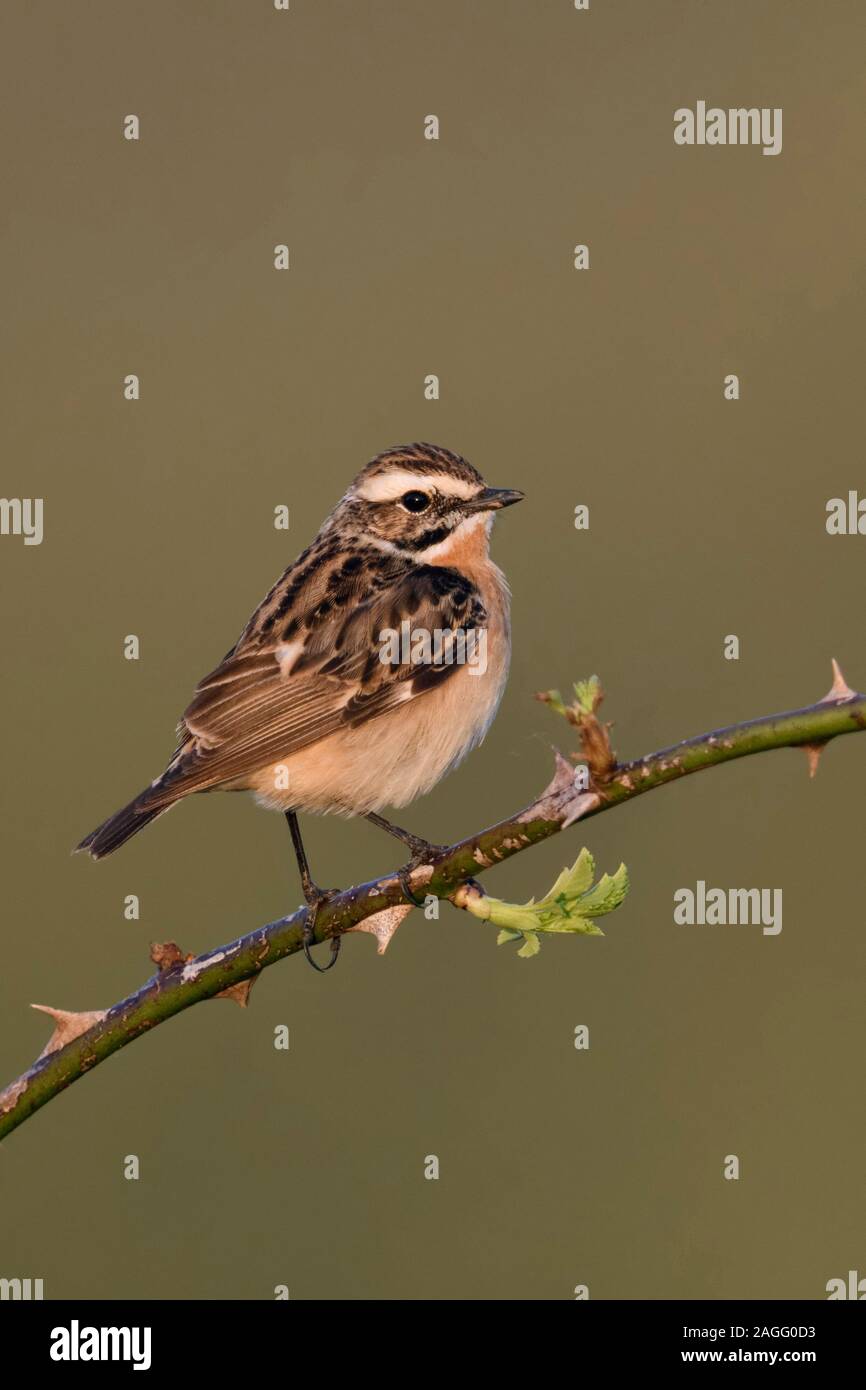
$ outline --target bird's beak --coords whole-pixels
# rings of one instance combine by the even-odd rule
[[[524,495],[520,490],[492,488],[487,487],[473,498],[469,499],[464,505],[469,511],[487,511],[498,510],[523,500]]]

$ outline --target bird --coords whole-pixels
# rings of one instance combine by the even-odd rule
[[[330,964],[319,967],[311,953],[318,909],[331,894],[312,879],[297,814],[362,816],[403,842],[413,854],[400,879],[408,899],[416,903],[407,874],[433,846],[381,816],[383,807],[403,808],[437,784],[486,736],[505,689],[511,653],[510,592],[505,576],[489,556],[489,540],[495,513],[523,499],[519,490],[490,487],[466,458],[434,444],[416,443],[386,449],[363,467],[322,525],[316,537],[273,585],[222,662],[199,682],[177,728],[177,746],[162,775],[83,839],[76,849],[102,860],[189,794],[219,790],[249,790],[261,806],[283,812],[289,825],[306,905],[303,936],[304,953],[317,970],[331,969],[339,950],[339,935],[332,938]]]

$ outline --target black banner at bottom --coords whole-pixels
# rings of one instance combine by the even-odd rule
[[[23,1360],[26,1370],[61,1381],[72,1374],[93,1377],[100,1369],[144,1375],[187,1370],[251,1374],[262,1360],[286,1357],[285,1334],[305,1339],[317,1334],[321,1308],[330,1321],[321,1348],[333,1373],[342,1346],[349,1362],[381,1355],[392,1338],[406,1350],[405,1338],[417,1343],[425,1376],[440,1358],[444,1374],[454,1374],[455,1335],[464,1347],[460,1362],[483,1356],[489,1371],[500,1359],[520,1357],[519,1342],[541,1330],[538,1322],[511,1329],[512,1337],[492,1340],[477,1321],[469,1328],[450,1321],[446,1328],[438,1320],[413,1330],[409,1309],[420,1304],[399,1303],[400,1321],[387,1330],[388,1304],[377,1304],[377,1323],[366,1319],[361,1340],[341,1341],[337,1324],[358,1305],[367,1312],[372,1304],[360,1300],[338,1304],[288,1301],[248,1302],[0,1301],[0,1364]],[[856,1367],[862,1360],[865,1324],[859,1310],[834,1301],[806,1302],[588,1301],[571,1303],[567,1317],[543,1329],[562,1328],[572,1353],[611,1371],[715,1365],[811,1366],[822,1372]],[[477,1320],[478,1302],[467,1302],[466,1307]]]

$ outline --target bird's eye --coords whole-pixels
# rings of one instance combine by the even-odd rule
[[[406,510],[412,513],[420,513],[428,508],[430,501],[430,497],[424,492],[417,490],[411,490],[404,494],[401,499],[402,504]]]

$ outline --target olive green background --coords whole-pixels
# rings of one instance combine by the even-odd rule
[[[514,665],[502,709],[484,747],[402,820],[433,840],[462,836],[521,806],[543,787],[568,732],[532,692],[599,672],[619,754],[629,758],[725,723],[807,703],[826,691],[835,654],[852,685],[864,686],[863,537],[828,538],[824,505],[863,483],[864,7],[858,0],[697,3],[546,0],[296,0],[281,14],[267,1],[12,3],[2,15],[2,495],[45,497],[45,543],[2,537],[0,1081],[13,1078],[46,1042],[46,1021],[27,1004],[105,1008],[147,978],[152,940],[204,951],[295,907],[300,895],[286,825],[242,796],[193,798],[101,865],[68,854],[76,840],[161,771],[194,682],[220,659],[276,576],[311,537],[358,467],[386,446],[420,437],[464,453],[493,484],[524,488],[528,501],[497,521],[494,550],[514,589]],[[605,869],[627,861],[634,887],[602,940],[554,939],[530,962],[495,944],[495,932],[445,905],[439,924],[410,917],[382,959],[367,936],[348,937],[338,969],[322,979],[297,958],[265,973],[246,1012],[223,1002],[196,1007],[104,1064],[11,1136],[0,1153],[0,1276],[43,1277],[47,1296],[262,1299],[286,1283],[293,1299],[569,1299],[583,1282],[593,1298],[824,1298],[827,1279],[866,1268],[864,1228],[862,801],[866,738],[833,744],[811,784],[800,751],[749,759],[638,800],[488,874],[489,891],[519,901],[542,891],[585,842]],[[696,103],[784,108],[784,149],[675,147],[673,110]],[[675,926],[672,894],[696,884],[784,889],[784,928]],[[367,824],[306,820],[311,863],[322,884],[346,884],[395,865],[395,846]],[[571,268],[575,243],[590,244],[591,270]],[[141,116],[139,143],[121,138],[124,115]],[[272,269],[277,242],[291,246],[290,272]],[[128,372],[141,375],[141,401],[121,397]],[[141,661],[123,660],[125,634],[141,637]],[[141,895],[141,921],[123,920],[127,893]],[[271,524],[278,503],[292,508],[289,535]],[[722,399],[728,372],[740,374],[741,400]],[[575,504],[590,505],[590,531],[574,531]],[[424,400],[423,378],[440,374],[441,400]],[[140,1156],[141,1181],[123,1180],[126,1154]],[[428,112],[441,119],[439,143],[422,139]],[[274,1051],[275,1025],[291,1028],[290,1052]],[[741,1159],[740,1181],[723,1180],[726,1154]],[[741,638],[740,661],[722,659],[729,633]],[[573,1049],[576,1025],[589,1025],[590,1051]],[[422,1176],[428,1154],[442,1164],[438,1183]]]

